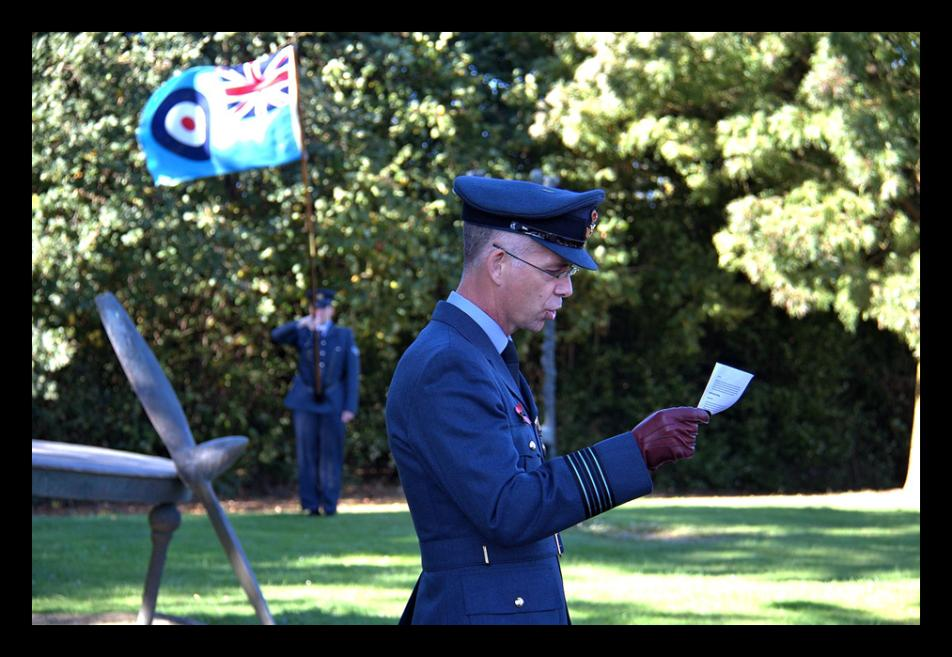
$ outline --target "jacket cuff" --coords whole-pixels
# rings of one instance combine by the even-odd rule
[[[571,453],[565,457],[579,490],[587,519],[651,492],[653,487],[651,477],[636,441],[629,431]]]

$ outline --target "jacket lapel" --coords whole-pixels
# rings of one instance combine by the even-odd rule
[[[528,406],[532,401],[524,399],[519,386],[512,376],[501,356],[495,349],[490,339],[479,325],[464,312],[452,304],[441,300],[437,305],[432,317],[432,321],[437,321],[453,327],[478,349],[485,357],[499,378],[503,380],[510,392]]]

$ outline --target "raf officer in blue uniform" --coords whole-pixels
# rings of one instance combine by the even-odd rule
[[[335,291],[321,288],[313,294],[308,294],[311,311],[309,315],[279,326],[272,331],[271,338],[276,343],[294,346],[298,352],[298,367],[289,391],[284,399],[284,405],[292,411],[296,443],[299,491],[302,508],[312,515],[335,515],[340,494],[345,426],[354,419],[358,406],[359,380],[359,352],[352,331],[333,322]]]
[[[663,408],[634,426],[577,451],[545,460],[534,398],[519,368],[512,336],[519,329],[537,331],[555,317],[573,291],[572,276],[579,268],[598,270],[584,245],[595,227],[604,191],[571,192],[527,182],[465,176],[456,178],[453,190],[462,200],[464,266],[458,288],[436,306],[431,320],[403,355],[393,376],[386,407],[388,436],[419,542],[423,570],[400,621],[405,624],[566,624],[570,622],[559,561],[565,547],[558,532],[652,491],[651,473],[661,465],[693,455],[699,423],[708,423],[708,412],[694,407]]]

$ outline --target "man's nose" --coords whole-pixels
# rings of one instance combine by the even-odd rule
[[[555,291],[556,295],[562,297],[570,297],[573,293],[572,278],[568,276],[562,279],[558,279]]]

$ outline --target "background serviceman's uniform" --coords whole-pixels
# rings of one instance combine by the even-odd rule
[[[544,459],[535,403],[514,359],[514,349],[499,326],[475,305],[454,292],[447,302],[438,302],[430,322],[400,359],[389,390],[386,415],[390,444],[419,541],[423,571],[401,621],[422,624],[509,623],[569,623],[559,559],[564,548],[558,532],[651,491],[652,482],[639,447],[630,431],[548,461]],[[463,219],[528,235],[573,263],[593,270],[596,266],[582,247],[598,216],[593,207],[604,198],[600,189],[578,194],[521,182],[461,177],[453,188],[464,200]]]
[[[358,405],[360,364],[358,348],[351,330],[329,322],[317,333],[292,321],[275,328],[271,335],[273,342],[295,346],[298,351],[298,367],[289,391],[284,399],[284,405],[293,413],[299,480],[299,494],[302,507],[314,513],[321,509],[328,515],[335,513],[341,490],[341,478],[345,429],[340,415],[345,409],[356,414]],[[315,399],[314,350],[316,346],[319,350],[322,386],[325,398],[319,402]]]

